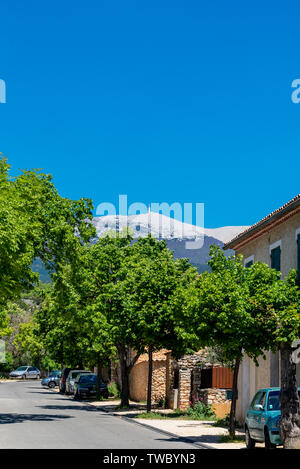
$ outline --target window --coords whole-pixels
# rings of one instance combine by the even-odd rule
[[[255,396],[251,404],[251,408],[254,410],[257,410],[257,408],[256,406],[260,405],[264,407],[265,405],[266,392],[261,392],[260,390]]]
[[[244,266],[247,268],[251,267],[254,263],[254,256],[252,256],[254,255],[250,256],[244,260]]]
[[[179,387],[179,370],[177,367],[174,371],[174,378],[173,385],[173,389],[178,389]]]
[[[212,367],[208,368],[205,368],[201,370],[201,380],[200,387],[201,389],[210,388],[212,387]]]
[[[260,392],[258,392],[253,399],[251,404],[251,408],[254,409],[256,404],[257,404],[260,398],[262,393]]]
[[[270,246],[271,267],[272,268],[278,271],[281,271],[281,241],[278,241]]]

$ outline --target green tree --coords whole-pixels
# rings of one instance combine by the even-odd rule
[[[189,350],[189,345],[179,333],[181,329],[177,330],[172,307],[172,297],[179,286],[185,287],[198,275],[196,269],[190,266],[188,260],[174,260],[172,252],[167,247],[165,241],[158,241],[149,235],[147,238],[141,238],[132,246],[132,255],[127,258],[125,263],[126,275],[120,285],[121,296],[124,300],[121,314],[124,319],[135,318],[131,323],[131,330],[137,338],[138,348],[135,352],[142,353],[147,350],[149,359],[147,405],[147,411],[151,412],[152,376],[152,357],[154,352],[163,349],[171,350],[174,357],[178,358]]]
[[[94,273],[91,263],[95,263],[92,254],[93,246],[82,246],[76,257],[76,262],[63,265],[54,277],[53,291],[48,299],[48,303],[40,316],[40,322],[45,333],[47,343],[52,352],[53,357],[62,361],[63,363],[81,367],[85,365],[92,367],[97,366],[98,370],[98,376],[97,385],[99,394],[102,367],[109,364],[116,354],[116,349],[111,341],[110,327],[103,313],[98,293],[94,293]]]
[[[14,332],[12,336],[12,343],[7,347],[13,351],[16,361],[22,362],[25,358],[43,370],[47,370],[50,368],[57,367],[57,363],[50,358],[48,349],[45,341],[45,337],[41,330],[40,324],[38,320],[40,312],[43,308],[45,303],[47,294],[51,291],[51,284],[36,287],[28,293],[22,293],[22,299],[13,303],[9,303],[8,308],[8,313],[11,318],[11,324],[14,328]]]
[[[297,347],[300,335],[300,292],[296,270],[291,270],[287,278],[280,281],[274,285],[271,293],[273,296],[273,306],[276,317],[276,328],[274,332],[274,337],[275,347],[280,350],[281,362],[281,385],[280,398],[281,406],[280,435],[285,449],[300,449],[300,405],[296,379],[296,364],[299,360],[299,351]]]
[[[177,307],[177,313],[182,317],[184,330],[190,335],[189,339],[199,348],[205,346],[218,346],[222,348],[224,360],[228,362],[234,362],[234,370],[229,432],[233,437],[235,433],[235,420],[237,383],[240,364],[244,353],[257,362],[257,358],[264,354],[266,350],[274,348],[274,339],[273,335],[276,329],[276,316],[273,306],[274,297],[272,289],[278,283],[278,273],[264,264],[254,264],[249,270],[244,267],[240,256],[226,258],[220,248],[213,246],[210,252],[211,257],[210,262],[211,272],[205,272],[185,290],[180,293],[186,298],[184,306]]]
[[[95,232],[91,223],[92,215],[92,202],[86,198],[75,201],[59,196],[50,176],[37,171],[23,171],[17,177],[12,178],[9,172],[10,168],[5,158],[1,157],[0,162],[0,304],[5,304],[8,300],[19,296],[21,292],[30,288],[38,281],[38,275],[32,272],[31,267],[34,258],[39,257],[51,271],[58,270],[61,262],[70,261],[76,254],[77,250],[81,244],[88,241]]]

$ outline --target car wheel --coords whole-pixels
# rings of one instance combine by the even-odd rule
[[[22,376],[23,381],[24,380],[26,379],[26,375],[24,373]]]
[[[247,449],[254,449],[256,442],[256,441],[251,438],[250,433],[248,427],[246,427],[245,430],[245,441]]]
[[[37,375],[36,378],[38,381],[40,379],[40,375]]]
[[[268,429],[266,427],[264,432],[265,434],[265,448],[268,449],[276,449],[276,445],[272,443],[271,443]]]
[[[54,388],[55,386],[55,382],[54,381],[50,381],[48,385],[49,388]]]
[[[74,395],[74,400],[80,400],[80,397],[77,391]]]

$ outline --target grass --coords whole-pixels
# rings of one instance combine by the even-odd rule
[[[226,417],[217,419],[215,423],[214,422],[214,426],[218,427],[229,428],[229,413]],[[238,428],[242,428],[242,424],[241,426],[237,421],[235,423],[235,427]]]
[[[209,417],[202,415],[190,415],[185,412],[180,411],[176,411],[171,413],[155,412],[143,413],[137,414],[135,418],[144,419],[168,419],[189,420],[197,420],[202,421],[215,420],[215,417]]]
[[[233,437],[228,434],[229,435],[224,435],[220,436],[219,441],[221,443],[240,443],[245,441],[244,437],[242,436],[237,436]]]

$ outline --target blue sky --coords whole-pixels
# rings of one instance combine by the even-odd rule
[[[119,194],[128,194],[128,202],[205,202],[205,227],[251,224],[299,193],[300,145],[300,106],[291,102],[291,82],[300,76],[299,45],[300,41],[299,10],[298,2],[178,1],[87,1],[39,2],[34,0],[7,2],[1,6],[0,78],[5,80],[7,88],[7,104],[0,104],[0,149],[9,159],[14,168],[35,167],[52,173],[60,194],[73,198],[91,197],[96,205],[102,202],[117,202]]]

